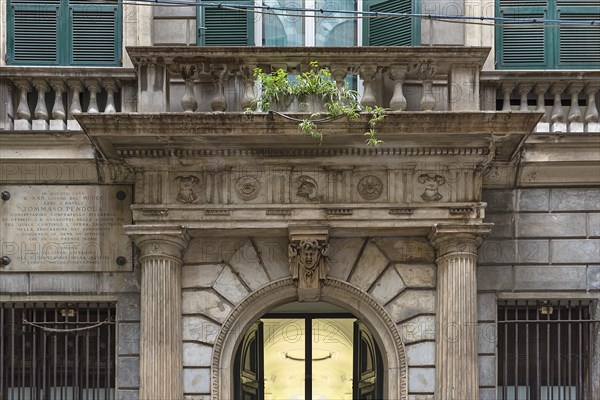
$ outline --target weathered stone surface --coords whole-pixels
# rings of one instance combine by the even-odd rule
[[[390,261],[385,256],[373,242],[369,242],[366,246],[357,264],[355,269],[351,275],[349,281],[351,284],[355,285],[364,290],[368,290],[375,280],[381,273]]]
[[[406,290],[384,307],[396,323],[403,321],[407,319],[423,313],[434,313],[435,309],[435,291],[421,290]]]
[[[549,202],[550,194],[549,189],[521,189],[518,193],[518,211],[549,211]]]
[[[477,284],[478,290],[508,290],[512,288],[513,284],[513,266],[505,266],[499,265],[497,266],[479,266],[477,270]]]
[[[517,262],[523,264],[545,264],[549,263],[549,240],[517,240]]]
[[[497,341],[497,327],[496,323],[492,322],[485,323],[483,322],[479,322],[478,325],[479,338],[478,343],[478,353],[490,354],[494,354],[496,349]]]
[[[436,266],[431,264],[400,264],[396,263],[394,265],[407,287],[430,288],[434,288],[436,284]]]
[[[479,386],[496,386],[496,360],[494,356],[479,356],[478,360],[479,366]]]
[[[2,273],[0,276],[0,293],[5,294],[15,294],[20,293],[25,294],[29,292],[29,275],[25,273]]]
[[[98,285],[98,293],[111,293],[134,292],[140,292],[141,272],[139,268],[134,268],[134,270],[130,272],[121,272],[99,273],[97,277]]]
[[[126,389],[138,388],[140,381],[140,361],[139,357],[119,357],[117,363],[117,368],[118,373],[117,378],[117,384],[119,388]]]
[[[487,214],[484,222],[493,223],[494,225],[491,232],[489,236],[491,238],[512,238],[514,235],[514,217],[511,213],[510,215],[504,214]]]
[[[384,305],[404,289],[405,285],[395,269],[392,267],[388,267],[373,286],[370,293],[380,304]]]
[[[183,17],[185,16],[195,18],[196,16],[196,8],[192,6],[188,7],[179,7],[175,6],[171,7],[165,6],[160,7],[153,7],[153,11],[154,17]]]
[[[435,342],[423,342],[418,344],[407,345],[405,348],[407,357],[407,361],[409,366],[435,366]]]
[[[183,371],[184,393],[210,393],[210,368],[184,368]]]
[[[270,281],[250,240],[247,240],[246,242],[229,261],[230,264],[244,281],[251,290],[253,291],[263,286]]]
[[[189,244],[184,256],[184,264],[203,263],[225,263],[229,261],[246,242],[246,238],[235,239],[213,238],[194,238]]]
[[[117,303],[117,317],[119,321],[140,321],[140,294],[128,294],[119,296]]]
[[[408,399],[409,400],[435,400],[434,395],[432,394],[409,394]]]
[[[485,240],[478,250],[479,260],[479,265],[510,264],[514,263],[516,255],[516,246],[515,241],[509,240]]]
[[[408,388],[409,392],[426,393],[434,393],[435,389],[435,368],[417,368],[413,367],[409,368],[408,375]]]
[[[117,395],[117,399],[120,400],[138,400],[139,398],[139,391],[135,390],[118,390]]]
[[[586,240],[552,240],[551,247],[552,263],[563,263],[567,264],[574,263],[587,263],[596,264],[600,258],[600,239],[590,239]]]
[[[515,210],[515,204],[516,194],[514,190],[495,190],[491,189],[489,190],[483,190],[482,197],[483,201],[487,203],[486,211],[490,212],[509,212]]]
[[[587,275],[585,266],[515,266],[515,288],[518,290],[551,290],[586,289]]]
[[[153,41],[155,45],[188,45],[192,43],[191,32],[195,31],[195,20],[191,19],[184,21],[184,23],[178,19],[155,19],[153,25]],[[189,26],[193,24],[193,28]]]
[[[477,295],[478,305],[477,303],[478,315],[478,321],[496,321],[496,312],[497,304],[496,295],[493,293],[481,293]]]
[[[573,188],[566,188],[562,189],[552,189],[550,199],[551,211],[572,211],[579,210],[600,211],[600,188],[577,189]]]
[[[419,262],[433,262],[435,258],[434,250],[425,238],[378,238],[373,240],[391,261],[402,262],[412,261]]]
[[[329,259],[330,265],[328,276],[343,280],[347,280],[350,273],[355,263],[363,243],[364,239],[360,238],[349,238],[339,239],[333,238],[329,240],[330,248],[330,255]]]
[[[517,232],[519,237],[551,237],[586,236],[586,214],[582,213],[553,213],[551,214],[519,214],[517,218],[518,222],[518,228]]]
[[[183,367],[210,367],[211,363],[212,347],[204,344],[194,343],[189,343],[183,342]]]
[[[219,294],[227,299],[231,304],[238,304],[250,293],[246,286],[242,282],[238,276],[234,273],[230,267],[225,267],[214,284],[214,288]]]
[[[218,336],[221,326],[210,320],[201,316],[184,316],[182,319],[182,339],[185,341],[197,341],[210,344],[214,344]]]
[[[118,330],[118,355],[138,355],[140,352],[140,323],[119,323]]]
[[[223,322],[232,310],[232,306],[226,301],[214,292],[203,290],[204,291],[187,292],[183,292],[182,297],[182,314],[202,314],[208,316],[217,321]]]
[[[97,274],[93,273],[69,274],[71,273],[37,273],[30,276],[30,289],[31,293],[42,292],[51,293],[55,292],[72,293],[97,293],[98,287]]]
[[[182,267],[182,288],[203,287],[211,287],[225,266],[224,264],[205,264],[201,265],[187,265]]]
[[[592,213],[588,214],[588,233],[587,233],[589,237],[599,237],[600,235],[600,213]]]
[[[254,242],[258,251],[263,264],[271,280],[276,280],[290,276],[288,256],[288,238],[255,238]]]
[[[600,290],[600,265],[594,265],[592,266],[588,266],[587,273],[587,286],[588,290]]]
[[[407,344],[419,341],[428,340],[435,340],[436,329],[435,316],[422,315],[398,325],[398,328],[402,336],[403,342]]]
[[[480,400],[496,400],[497,398],[497,390],[494,388],[481,388],[480,391]]]

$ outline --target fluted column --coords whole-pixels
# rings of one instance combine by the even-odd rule
[[[477,249],[486,233],[490,232],[491,224],[479,225],[434,225],[429,238],[436,250],[437,258],[437,325],[439,330],[436,336],[436,398],[447,400],[479,400],[478,365],[477,306],[477,282],[476,278],[477,256]]]
[[[142,279],[141,292],[140,374],[140,400],[160,399],[179,400],[183,398],[182,362],[181,309],[181,276],[182,254],[187,246],[188,240],[185,228],[177,226],[149,226],[126,226],[127,232],[141,250],[140,262]]]

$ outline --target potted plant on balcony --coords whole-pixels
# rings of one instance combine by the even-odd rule
[[[337,118],[345,117],[351,120],[358,119],[361,112],[370,113],[369,130],[365,133],[367,144],[376,147],[383,141],[376,138],[376,126],[385,116],[384,108],[362,106],[358,100],[358,92],[349,89],[346,82],[340,89],[332,78],[330,70],[319,66],[318,61],[312,61],[310,65],[310,69],[290,80],[286,71],[279,69],[270,73],[266,73],[260,68],[254,69],[254,78],[261,83],[261,94],[253,103],[252,107],[245,111],[249,112],[255,111],[273,112],[299,122],[298,126],[306,134],[322,142],[323,134],[318,125]],[[297,119],[285,114],[293,103],[297,111],[311,113],[307,118]],[[322,113],[328,113],[327,118],[319,118]]]

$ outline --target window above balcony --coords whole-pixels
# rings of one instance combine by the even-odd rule
[[[496,29],[496,56],[498,69],[600,69],[600,26],[587,24],[561,24],[549,22],[545,23],[500,22]],[[542,19],[557,20],[600,20],[600,5],[597,0],[496,0],[496,16],[506,18]]]
[[[100,3],[89,0],[7,0],[8,50],[7,63],[11,65],[67,65],[90,66],[118,66],[121,62],[121,27],[122,13],[120,0],[105,0]]]

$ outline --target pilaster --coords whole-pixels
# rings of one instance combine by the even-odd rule
[[[183,399],[181,316],[181,275],[182,255],[189,241],[185,226],[163,226],[153,225],[145,226],[131,225],[125,227],[127,233],[141,250],[140,258],[142,279],[141,292],[140,375],[140,400],[157,399],[177,399]]]
[[[477,257],[477,247],[481,244],[484,235],[491,230],[491,224],[468,225],[445,225],[435,224],[428,238],[436,250],[437,276],[437,325],[439,329],[436,339],[436,398],[447,400],[472,400],[479,399],[478,367],[477,304],[477,281],[476,277]]]

